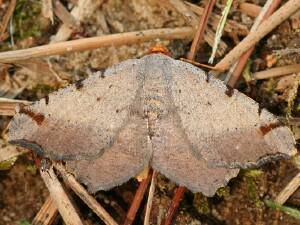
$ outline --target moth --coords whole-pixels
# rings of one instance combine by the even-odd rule
[[[109,189],[125,182],[149,166],[163,174],[178,184],[186,187],[194,192],[200,192],[212,197],[218,188],[226,185],[231,178],[237,176],[239,169],[257,167],[271,160],[286,158],[296,154],[295,141],[292,133],[288,127],[282,125],[275,116],[263,108],[260,113],[258,103],[234,89],[231,96],[226,94],[226,87],[223,82],[213,77],[208,80],[205,72],[187,63],[159,54],[152,54],[139,59],[127,60],[108,69],[103,73],[98,72],[81,82],[57,91],[29,106],[20,106],[10,125],[9,134],[10,143],[31,149],[42,157],[54,160],[64,160],[68,171],[74,174],[79,181],[85,184],[90,192]]]

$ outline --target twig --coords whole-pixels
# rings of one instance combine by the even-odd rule
[[[182,200],[184,196],[185,191],[186,193],[186,188],[181,186],[177,188],[176,187],[175,193],[169,208],[165,218],[161,223],[161,225],[171,225],[171,224],[176,213],[178,209],[179,205],[179,204]]]
[[[290,16],[294,13],[299,10],[300,6],[300,1],[298,0],[290,0],[273,14],[267,20],[262,23],[254,33],[251,33],[246,37],[223,58],[215,67],[219,70],[224,71],[226,70],[241,57],[241,55],[254,45],[266,35],[270,32]]]
[[[242,13],[246,13],[245,14],[254,18],[256,18],[259,14],[261,10],[261,7],[257,5],[252,3],[243,2],[239,4],[239,8]]]
[[[240,76],[246,65],[249,58],[253,52],[255,48],[255,46],[253,46],[244,53],[239,60],[235,66],[234,64],[227,75],[226,81],[228,86],[232,88],[234,88],[234,87]],[[281,2],[281,0],[268,0],[262,10],[260,14],[252,27],[250,32],[255,32],[261,22],[265,20],[270,16],[271,16],[274,11],[278,8]]]
[[[290,196],[300,187],[300,173],[298,173],[286,186],[279,194],[275,200],[276,203],[281,204],[281,205],[285,203]]]
[[[78,25],[85,20],[88,19],[89,15],[92,15],[97,8],[104,2],[100,0],[94,1],[96,0],[78,0],[75,6],[70,13],[76,21],[77,26]],[[56,34],[56,35],[51,38],[51,43],[53,43],[65,41],[69,39],[73,32],[73,27],[70,27],[69,24],[64,23],[59,29]]]
[[[76,21],[73,15],[70,13],[69,12],[59,0],[55,0],[53,3],[54,11],[55,15],[66,25],[71,28],[72,27],[76,27]]]
[[[15,157],[17,157],[28,152],[29,152],[29,150],[21,148],[18,147],[18,148],[12,145],[9,145],[3,148],[0,148],[0,162],[6,161],[11,159]]]
[[[193,60],[195,57],[196,53],[200,47],[200,45],[203,40],[204,31],[207,26],[208,19],[211,14],[216,1],[217,0],[208,0],[210,1],[206,4],[203,15],[200,18],[197,30],[195,35],[189,52],[187,56],[187,57],[189,60]]]
[[[51,0],[42,0],[42,13],[44,17],[50,20],[53,25],[54,22],[53,7],[53,1]]]
[[[83,225],[83,224],[80,218],[71,202],[55,174],[52,166],[46,171],[40,170],[41,177],[42,177],[50,193],[50,195],[54,202],[55,202],[56,206],[66,225]]]
[[[124,222],[123,225],[131,225],[134,221],[137,212],[144,197],[146,191],[151,180],[153,171],[151,170],[150,170],[147,177],[140,183],[135,195],[133,201],[127,214]]]
[[[46,200],[42,207],[37,214],[33,220],[31,224],[34,225],[51,225],[54,221],[58,214],[58,211],[54,202],[50,196],[46,199]]]
[[[11,17],[13,14],[16,4],[16,0],[11,0],[9,4],[8,8],[3,18],[3,19],[0,30],[0,36],[2,36],[5,32],[6,30]]]
[[[153,199],[155,191],[156,181],[156,173],[157,172],[153,171],[151,182],[149,190],[148,198],[147,200],[146,211],[144,221],[144,225],[150,225],[149,219],[150,221],[150,215],[153,203]]]
[[[295,73],[299,73],[300,71],[300,64],[293,64],[295,65],[290,65],[286,66],[278,67],[266,70],[254,73],[253,75],[254,79],[258,80],[263,79],[267,79],[276,77],[280,76],[287,75]]]
[[[248,35],[249,31],[247,27],[247,26],[241,24],[236,22],[236,21],[229,19],[228,19],[225,25],[224,30],[229,33],[235,32],[236,33],[239,35],[244,36]],[[204,8],[201,7],[192,3],[185,1],[185,4],[196,14],[201,17],[202,16],[204,12]],[[209,24],[215,29],[216,29],[221,18],[219,15],[212,12],[211,15],[211,16],[208,20],[208,24]]]
[[[187,23],[191,25],[194,29],[194,26],[196,29],[198,22],[198,17],[190,10],[189,9],[185,3],[180,0],[163,0],[163,2],[168,4],[172,6],[180,13],[183,15]],[[204,40],[209,44],[207,45],[213,46],[214,40],[214,32],[208,26],[204,35]],[[222,41],[220,44],[220,48],[217,53],[220,56],[224,54],[227,48],[227,47],[226,43]]]
[[[15,108],[18,104],[22,103],[27,105],[31,103],[28,101],[22,100],[18,100],[6,98],[1,98],[0,96],[0,115],[10,116],[14,116],[16,112],[15,113]]]
[[[61,164],[55,163],[54,166],[59,172],[61,175],[65,183],[83,200],[99,217],[105,224],[110,225],[117,225],[117,223],[109,214],[85,189],[82,185],[77,182],[73,175],[69,174]]]
[[[194,27],[196,27],[198,22],[198,19],[196,15],[188,9],[187,5],[182,1],[180,0],[167,0],[168,3],[174,8],[182,15],[183,15],[187,23]]]
[[[179,59],[185,62],[187,62],[194,65],[199,67],[208,69],[212,70],[216,69],[214,67],[204,64],[199,63],[195,61],[183,58],[181,58]]]
[[[124,33],[108,35],[97,37],[86,38],[82,39],[63,42],[57,43],[20,50],[4,52],[0,53],[0,63],[11,63],[20,60],[24,60],[30,58],[44,57],[46,56],[63,54],[69,52],[89,50],[103,47],[124,45],[143,42],[148,41],[155,39],[182,39],[191,38],[194,33],[194,29],[190,27],[182,27],[180,28],[167,28],[146,30]]]

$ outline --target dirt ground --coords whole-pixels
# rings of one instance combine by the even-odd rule
[[[195,194],[188,191],[185,196],[177,214],[175,224],[208,224],[212,225],[223,224],[295,225],[300,224],[300,220],[279,211],[269,208],[265,203],[265,199],[274,199],[298,171],[296,164],[291,160],[270,163],[261,168],[254,170],[242,170],[237,177],[231,180],[228,186],[220,189],[214,197],[208,198],[199,193]],[[1,97],[21,99],[33,101],[41,98],[54,91],[89,75],[96,71],[101,70],[126,59],[137,58],[149,53],[151,48],[159,44],[167,47],[174,58],[184,57],[189,49],[192,40],[178,40],[168,41],[154,40],[146,43],[96,49],[96,50],[50,57],[46,59],[29,59],[23,62],[7,65],[0,65],[0,93]],[[80,25],[74,29],[73,33],[69,39],[74,39],[123,32],[155,28],[169,28],[185,26],[189,25],[180,12],[170,6],[167,1],[147,0],[95,0]],[[48,196],[48,192],[30,155],[28,154],[18,158],[16,162],[10,169],[0,170],[0,225],[24,225],[30,223]],[[249,70],[253,72],[263,70],[267,68],[300,63],[300,32],[300,12],[283,23],[260,42],[252,56]],[[56,16],[53,24],[44,16],[41,9],[42,1],[28,1],[18,0],[11,25],[14,29],[13,40],[9,38],[2,42],[0,46],[1,51],[26,48],[49,43],[60,27],[62,23]],[[284,119],[287,115],[298,118],[300,110],[300,96],[298,92],[299,80],[299,74],[253,82],[249,80],[246,71],[238,84],[238,89],[257,101],[264,107]],[[128,182],[107,192],[101,191],[96,193],[95,197],[119,223],[123,221],[138,185],[137,180],[133,179]],[[151,218],[152,224],[159,224],[170,202],[176,185],[163,176],[159,174]],[[243,0],[235,2],[228,17],[249,30],[254,20],[239,10],[238,6]],[[80,214],[87,224],[103,224],[76,196],[72,195],[80,210]],[[197,55],[197,61],[207,63],[212,48],[205,42]],[[6,127],[11,117],[1,117],[0,122],[2,146],[6,145],[7,138]],[[226,31],[222,38],[227,47],[225,54],[235,45],[237,40]],[[285,205],[300,209],[300,189],[288,201]],[[143,224],[145,198],[138,213],[135,224]],[[3,18],[10,0],[0,0],[0,18]],[[291,127],[297,140],[300,138],[299,125],[291,123]],[[220,15],[225,1],[219,1],[213,12]],[[263,6],[266,0],[250,0],[246,2]],[[203,6],[206,1],[188,1],[198,5]],[[61,1],[67,8],[72,6],[70,1]],[[54,224],[62,224],[62,220],[58,217]],[[224,55],[218,55],[215,61],[219,61]],[[237,38],[241,40],[245,35],[238,34]]]

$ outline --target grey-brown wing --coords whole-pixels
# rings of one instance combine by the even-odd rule
[[[115,186],[120,185],[136,175],[148,166],[152,150],[149,141],[147,126],[147,122],[139,116],[133,116],[130,120],[118,135],[112,147],[108,149],[99,157],[92,160],[67,161],[67,170],[75,175],[78,180],[87,185],[89,192],[95,192],[99,190],[107,190]]]
[[[224,166],[232,168],[245,168],[257,166],[271,159],[277,158],[288,157],[296,153],[295,142],[292,133],[288,127],[281,126],[275,116],[265,110],[259,113],[259,108],[257,103],[243,94],[235,90],[231,97],[224,93],[228,90],[220,80],[211,77],[207,82],[207,78],[203,71],[183,62],[170,60],[169,72],[165,75],[169,78],[169,84],[170,90],[177,113],[180,119],[181,126],[185,133],[191,145],[192,150],[196,157],[207,160],[210,166]]]
[[[152,159],[151,164],[154,169],[160,172],[173,181],[178,184],[185,187],[194,192],[201,192],[207,196],[213,196],[218,188],[226,186],[230,179],[237,176],[239,169],[210,168],[205,160],[196,158],[192,153],[190,148],[191,148],[182,129],[176,125],[177,121],[176,116],[168,115],[170,117],[160,120],[156,130],[156,135],[152,137],[153,158]]]
[[[98,73],[85,80],[81,83],[67,87],[49,95],[49,99],[43,99],[30,106],[20,107],[9,128],[9,140],[14,144],[33,149],[42,156],[57,160],[91,159],[102,153],[114,143],[114,139],[126,124],[130,117],[131,111],[135,109],[136,100],[141,81],[140,81],[136,72],[136,60],[130,60],[106,70],[105,74]],[[141,109],[139,104],[137,111]]]

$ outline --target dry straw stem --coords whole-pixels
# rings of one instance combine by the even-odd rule
[[[54,167],[58,170],[62,177],[65,183],[83,200],[93,211],[105,224],[110,225],[117,225],[117,223],[106,211],[92,196],[88,193],[82,185],[77,182],[73,175],[69,174],[61,164],[55,163]]]
[[[203,42],[204,38],[203,39],[204,32],[207,26],[208,18],[209,18],[211,14],[216,1],[217,0],[209,0],[209,1],[206,5],[202,16],[200,18],[197,30],[195,35],[189,52],[187,56],[188,59],[190,60],[194,60],[195,56],[197,51],[200,47],[201,42]]]
[[[275,200],[276,203],[281,204],[281,205],[285,203],[290,196],[300,187],[300,173],[298,173],[286,186],[279,194]]]
[[[58,214],[58,211],[56,206],[52,198],[49,196],[46,200],[42,207],[37,214],[33,220],[31,224],[34,225],[49,225],[53,224],[54,221]]]
[[[5,116],[14,116],[16,112],[15,109],[17,105],[21,103],[27,105],[31,103],[29,101],[21,100],[17,100],[6,98],[0,98],[0,115]]]
[[[20,60],[24,60],[30,58],[44,57],[47,56],[63,54],[71,52],[78,51],[90,50],[103,47],[124,45],[138,43],[148,41],[155,39],[163,39],[167,40],[176,39],[189,39],[193,37],[194,33],[194,29],[190,27],[182,27],[178,28],[170,28],[154,29],[138,31],[108,35],[97,37],[86,38],[82,39],[63,42],[50,44],[21,50],[9,51],[0,53],[0,63],[11,63]]]
[[[244,53],[236,64],[232,66],[232,67],[227,75],[228,80],[227,85],[230,87],[234,88],[234,87],[245,67],[248,61],[248,60],[255,48],[255,46],[253,46]],[[271,16],[274,11],[278,8],[281,2],[281,0],[268,0],[263,8],[260,13],[252,27],[250,32],[255,32],[260,24],[270,16]]]
[[[251,3],[243,2],[244,3],[240,3],[239,6],[240,11],[245,14],[254,18],[256,18],[259,14],[261,10],[261,7],[255,4]]]
[[[73,15],[70,13],[69,12],[59,0],[55,0],[53,3],[54,12],[55,14],[63,23],[69,27],[76,27],[76,21]]]
[[[54,171],[52,166],[46,171],[40,170],[40,172],[41,176],[45,183],[50,193],[51,198],[52,198],[55,203],[56,206],[66,225],[83,225],[83,223],[80,218],[70,200],[65,192],[56,175]]]
[[[93,14],[96,9],[100,7],[103,2],[102,0],[96,0],[98,1],[92,0],[79,0],[74,3],[75,5],[70,13],[75,19],[78,25],[85,20],[89,18],[89,16]],[[56,34],[56,35],[52,37],[51,43],[59,42],[68,40],[72,34],[73,33],[73,29],[66,23],[64,23],[59,29]]]
[[[3,18],[0,29],[0,38],[5,33],[9,22],[11,17],[13,14],[16,4],[16,0],[11,0],[8,7],[6,12]]]
[[[156,179],[156,173],[157,172],[153,171],[151,182],[149,190],[148,199],[147,198],[146,212],[145,214],[144,225],[150,225],[150,216],[153,203],[153,198],[155,193]]]
[[[215,66],[217,70],[225,71],[226,70],[241,57],[241,55],[247,51],[247,50],[253,46],[266,35],[279,25],[290,16],[294,13],[298,11],[300,7],[300,0],[290,0],[273,14],[267,20],[262,23],[254,33],[251,33],[246,37],[223,58],[219,63]]]
[[[152,177],[153,170],[151,170],[148,172],[148,176],[140,183],[135,195],[132,203],[131,204],[130,209],[129,209],[124,222],[123,225],[131,225],[134,221],[137,212],[143,199],[150,182]]]
[[[290,65],[286,66],[278,67],[266,70],[254,73],[253,76],[253,78],[257,80],[266,79],[282,76],[300,72],[300,64],[293,64],[295,65]]]

